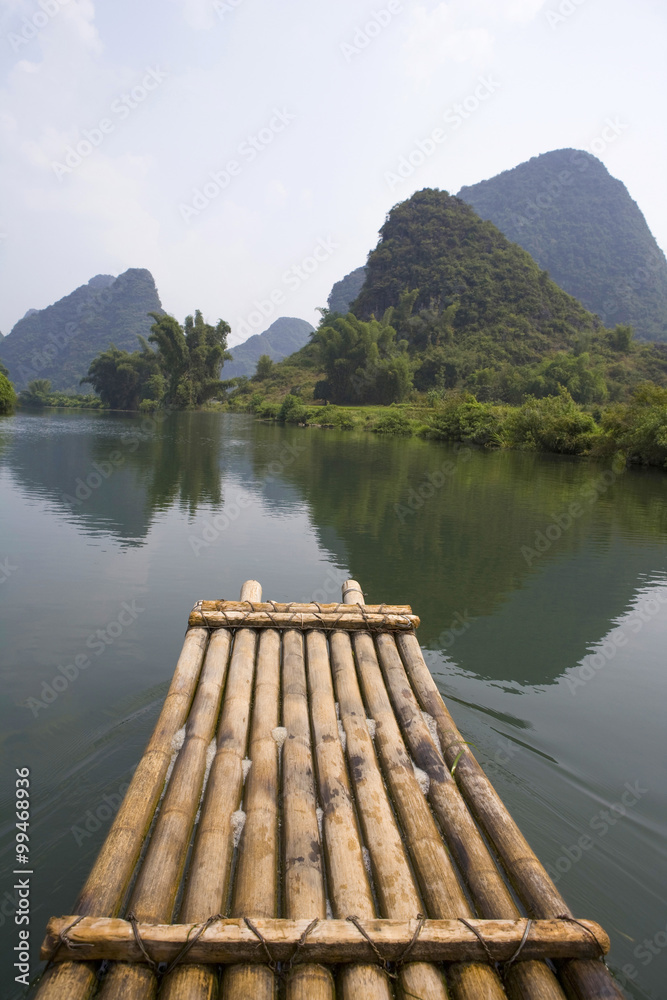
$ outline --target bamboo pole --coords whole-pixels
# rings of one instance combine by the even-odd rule
[[[283,725],[288,733],[283,747],[282,774],[283,836],[284,852],[284,904],[286,917],[292,919],[326,919],[326,898],[322,860],[322,849],[317,820],[317,804],[311,744],[303,636],[297,631],[286,631],[283,638],[282,680],[283,684]],[[287,1000],[335,1000],[335,986],[330,970],[321,965],[299,963],[291,972],[286,984]]]
[[[354,604],[341,603],[295,602],[283,603],[271,601],[261,602],[250,601],[200,600],[195,605],[194,609],[204,613],[216,611],[224,611],[286,613],[302,613],[306,612],[324,614],[339,613],[343,611],[348,614],[353,613],[362,614]],[[364,605],[364,613],[400,615],[412,615],[412,608],[408,605]]]
[[[423,709],[435,719],[446,763],[450,768],[456,763],[455,778],[465,800],[500,858],[519,897],[529,913],[536,917],[572,916],[571,912],[463,739],[444,703],[424,659],[415,636],[403,635],[398,638],[398,646],[409,678]],[[566,963],[559,971],[561,981],[568,995],[583,1000],[621,1000],[622,995],[605,967],[600,962],[574,961]]]
[[[335,629],[374,631],[410,631],[419,626],[419,618],[411,614],[368,613],[363,615],[357,612],[343,611],[335,611],[328,613],[320,613],[315,610],[299,612],[293,610],[285,612],[245,610],[225,610],[213,609],[205,612],[197,605],[189,617],[189,627],[226,628],[235,628],[242,627],[260,629],[266,628]]]
[[[278,746],[272,734],[280,722],[280,664],[281,644],[279,632],[266,630],[260,634],[254,692],[254,705],[248,755],[252,762],[245,787],[244,808],[246,814],[235,877],[232,916],[265,917],[276,916],[278,884]],[[222,991],[226,1000],[273,1000],[276,978],[268,966],[250,966],[238,964],[225,969],[222,982]]]
[[[323,827],[329,888],[334,914],[343,919],[353,914],[363,920],[375,917],[373,897],[363,861],[361,845],[345,762],[339,735],[326,639],[323,633],[312,631],[306,635],[308,685],[311,720],[318,779],[319,795],[323,810]],[[387,978],[377,965],[348,965],[340,972],[344,1000],[390,1000],[392,992]]]
[[[220,631],[211,638],[188,721],[184,744],[178,755],[139,874],[128,904],[128,912],[134,913],[137,920],[149,923],[163,923],[171,920],[177,894],[185,864],[206,769],[207,750],[215,732],[231,645],[230,633]],[[100,1000],[122,1000],[130,995],[135,1000],[153,997],[157,990],[157,979],[152,970],[146,966],[117,963],[110,970],[100,991]]]
[[[468,886],[479,915],[489,918],[518,919],[521,915],[469,811],[449,770],[434,743],[408,679],[394,637],[385,634],[377,637],[376,643],[383,676],[401,729],[416,765],[426,773],[429,780],[428,799],[439,822],[449,847]],[[505,982],[510,994],[537,1000],[565,1000],[564,994],[554,974],[546,965],[534,962],[527,968],[525,961],[512,967]]]
[[[371,635],[360,632],[353,635],[353,642],[359,676],[366,706],[376,725],[375,748],[400,822],[429,915],[442,918],[470,917],[474,916],[460,885],[449,855],[423,793],[418,783],[387,693]],[[503,1000],[505,993],[495,971],[487,964],[462,964],[450,966],[447,972],[448,983],[455,998],[462,1000],[475,997],[491,1000]],[[343,584],[344,601],[364,603],[358,582],[349,579]]]
[[[357,680],[349,634],[334,631],[330,641],[331,666],[341,719],[346,736],[346,749],[364,841],[369,851],[376,891],[383,917],[410,919],[422,911],[422,903],[412,875],[400,833],[385,788],[366,723],[366,715]],[[430,964],[411,962],[400,971],[401,984],[405,993],[426,1000],[446,1000],[447,994],[440,970]]]
[[[256,633],[248,628],[236,632],[218,730],[216,755],[212,765],[198,825],[180,915],[184,922],[202,922],[224,909],[227,899],[234,842],[232,816],[239,808],[243,792],[243,761],[247,743],[255,663]],[[218,991],[217,971],[201,965],[189,964],[177,968],[163,979],[159,1000],[214,1000]],[[241,600],[261,601],[261,586],[255,581],[246,581],[241,590]]]
[[[507,961],[526,937],[522,952],[533,958],[595,957],[597,953],[596,938],[607,952],[610,941],[601,927],[592,921],[570,923],[560,920],[492,920],[471,918],[469,922],[482,936],[494,961]],[[239,961],[260,964],[266,961],[266,956],[255,935],[241,919],[225,918],[211,925],[194,941],[202,924],[138,924],[141,940],[159,961],[171,962],[189,941],[193,941],[187,960],[211,964],[233,965]],[[95,960],[144,961],[129,921],[118,919],[85,918],[74,926],[62,945],[58,936],[77,918],[66,916],[49,921],[42,957],[49,958],[60,950],[61,957],[77,956],[84,945]],[[324,919],[311,929],[299,952],[304,962],[347,963],[376,960],[371,946],[352,924],[346,920]],[[425,920],[412,951],[420,962],[465,961],[484,961],[488,958],[482,944],[469,927],[456,920]],[[258,918],[253,921],[278,961],[288,961],[310,923],[310,918]],[[413,919],[373,919],[362,922],[369,937],[389,960],[396,961],[412,941],[417,922]]]
[[[162,791],[172,754],[172,740],[187,718],[199,677],[208,640],[206,629],[190,630],[186,636],[170,687],[151,738],[133,776],[128,790],[74,908],[80,914],[112,918],[119,910],[136,866]],[[52,967],[43,976],[37,995],[38,1000],[87,1000],[96,984],[95,969],[88,964],[67,962]]]

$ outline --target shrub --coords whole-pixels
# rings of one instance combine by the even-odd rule
[[[278,413],[278,418],[281,422],[292,423],[300,423],[305,422],[307,415],[307,410],[299,398],[289,392],[284,399]]]
[[[9,380],[4,374],[0,373],[0,414],[8,414],[13,411],[16,401],[16,395],[13,386]]]
[[[602,417],[602,428],[604,435],[603,448],[622,449],[630,463],[667,467],[667,390],[650,383],[646,383],[639,386],[635,391],[632,403],[611,408]]]
[[[431,420],[425,435],[434,439],[461,441],[489,447],[499,447],[503,442],[503,415],[501,410],[488,404],[480,403],[470,394],[450,398]]]
[[[390,434],[404,436],[408,436],[412,434],[412,429],[409,421],[404,415],[399,412],[388,412],[380,417],[373,425],[371,429],[375,433]]]
[[[598,430],[593,417],[579,408],[565,389],[561,389],[559,395],[545,397],[541,399],[529,398],[520,408],[509,415],[506,422],[506,432],[509,444],[520,447],[564,454],[581,454],[590,450]]]

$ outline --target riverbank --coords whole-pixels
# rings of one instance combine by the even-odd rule
[[[471,444],[489,449],[507,449],[607,459],[613,458],[631,465],[644,465],[667,469],[667,390],[647,382],[637,389],[631,402],[602,405],[578,405],[564,388],[559,395],[527,399],[521,406],[479,401],[470,393],[454,393],[436,400],[423,400],[386,406],[349,406],[307,404],[299,395],[289,393],[280,400],[236,393],[228,400],[205,404],[203,410],[214,412],[246,412],[263,421],[407,437]],[[96,396],[68,397],[58,393],[58,398],[42,404],[39,408],[107,409]]]
[[[539,399],[529,398],[520,406],[481,402],[469,393],[453,394],[432,404],[410,403],[374,406],[307,405],[298,395],[289,394],[280,402],[250,396],[246,402],[236,396],[227,404],[211,404],[210,408],[253,413],[259,419],[284,423],[345,430],[360,430],[380,434],[467,443],[494,449],[501,448],[602,458],[617,457],[629,463],[667,468],[667,390],[646,383],[637,390],[632,401],[604,406],[585,406],[575,403],[567,391]]]

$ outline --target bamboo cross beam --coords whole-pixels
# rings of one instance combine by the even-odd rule
[[[199,600],[195,607],[200,609],[207,613],[215,611],[246,611],[280,613],[299,613],[314,612],[322,614],[328,614],[341,612],[361,614],[360,605],[346,602],[341,603],[297,602],[282,603],[273,601],[209,600]],[[363,610],[375,614],[412,615],[412,609],[410,605],[402,605],[383,604],[379,605],[363,605]]]
[[[609,951],[609,938],[599,925],[593,921],[537,920],[488,920],[468,918],[466,923],[460,920],[425,920],[410,951],[410,962],[487,962],[507,962],[519,952],[521,960],[583,958],[598,958]],[[182,958],[184,963],[218,964],[267,963],[267,952],[256,934],[241,919],[225,918],[212,923],[198,936],[203,924],[137,924],[137,934],[146,952],[155,963],[172,963],[190,941],[194,942]],[[292,960],[298,946],[299,963],[374,963],[378,959],[370,944],[351,921],[338,919],[319,920],[305,935],[311,920],[257,919],[252,922],[276,963]],[[57,962],[103,960],[141,963],[146,960],[139,946],[131,923],[121,919],[63,917],[50,919],[40,958]],[[418,920],[367,919],[359,923],[385,960],[396,963],[406,951],[418,929]]]
[[[418,617],[410,613],[410,609],[393,612],[377,608],[356,610],[354,606],[334,605],[324,605],[320,607],[334,609],[318,611],[317,606],[292,606],[290,610],[273,610],[270,605],[262,610],[255,610],[251,607],[241,605],[237,602],[199,602],[192,610],[188,622],[189,628],[204,627],[211,629],[229,628],[321,630],[413,632],[421,623]]]

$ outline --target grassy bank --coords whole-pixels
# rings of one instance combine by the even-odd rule
[[[223,408],[254,413],[260,419],[292,424],[406,436],[417,435],[428,439],[470,443],[488,448],[507,448],[603,458],[620,455],[630,464],[642,464],[667,468],[667,390],[648,383],[637,389],[631,402],[597,406],[576,404],[565,389],[555,396],[527,400],[519,406],[481,402],[469,393],[455,393],[436,400],[431,399],[388,406],[344,406],[306,404],[297,394],[289,393],[281,400],[263,398],[259,393],[232,398]]]

